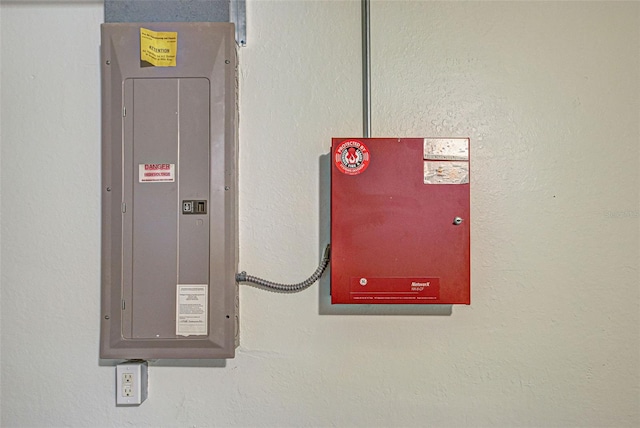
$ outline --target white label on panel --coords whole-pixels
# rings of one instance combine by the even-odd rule
[[[175,182],[175,164],[161,163],[156,163],[154,164],[139,164],[139,183],[160,182]]]
[[[469,183],[469,177],[468,162],[444,161],[424,161],[424,184],[465,184]]]
[[[429,160],[469,160],[468,139],[464,138],[451,138],[447,139],[431,138],[424,138],[424,159]]]
[[[180,336],[203,335],[207,335],[208,331],[207,315],[208,301],[208,284],[177,284],[176,312],[176,335]]]

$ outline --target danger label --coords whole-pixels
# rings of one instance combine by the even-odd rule
[[[161,163],[155,164],[139,164],[139,183],[162,182],[175,182],[175,164]]]
[[[365,144],[357,140],[346,140],[339,144],[334,154],[334,162],[339,171],[348,175],[356,175],[362,173],[368,167],[370,160],[370,154]]]

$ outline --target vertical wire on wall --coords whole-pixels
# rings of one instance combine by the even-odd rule
[[[371,134],[371,82],[370,39],[370,13],[369,0],[362,0],[362,21],[361,25],[362,29],[362,55],[363,77],[363,134],[364,138],[370,138]]]

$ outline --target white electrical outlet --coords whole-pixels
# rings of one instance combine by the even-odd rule
[[[116,366],[116,405],[139,405],[147,398],[148,370],[148,366],[147,362],[127,362]]]

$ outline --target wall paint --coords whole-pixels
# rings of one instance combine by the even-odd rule
[[[150,398],[139,408],[114,407],[114,368],[98,361],[100,115],[98,51],[102,5],[91,2],[7,2],[0,5],[2,74],[1,420],[1,426],[636,426],[640,424],[639,172],[640,168],[640,3],[492,3],[372,2],[373,134],[379,136],[470,135],[472,143],[472,306],[454,308],[451,316],[350,316],[321,314],[318,286],[297,295],[270,294],[247,286],[241,289],[241,343],[236,360],[195,363],[183,368],[176,362],[157,363],[150,368]],[[247,6],[249,47],[241,50],[240,269],[285,281],[302,279],[314,269],[327,234],[319,215],[326,209],[321,162],[332,137],[361,134],[359,2],[251,2]]]

